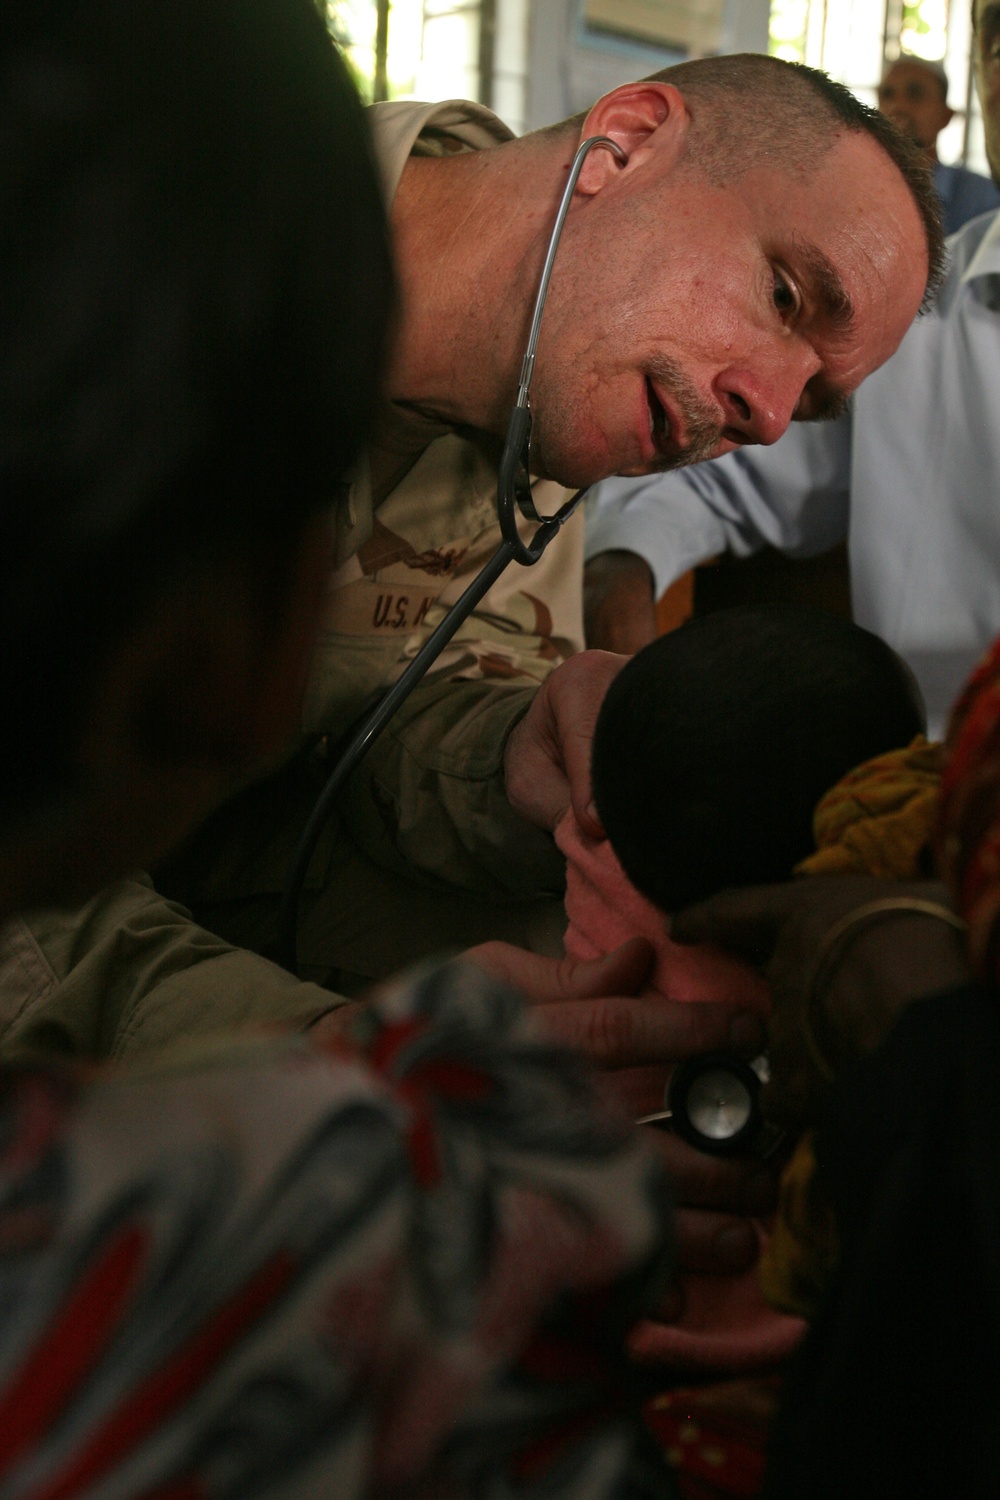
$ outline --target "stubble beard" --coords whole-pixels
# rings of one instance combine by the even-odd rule
[[[669,472],[710,459],[722,444],[722,427],[717,409],[702,400],[676,360],[662,354],[647,363],[648,372],[671,397],[684,422],[686,441],[681,452],[659,456],[644,472]],[[608,476],[605,471],[595,476],[574,468],[571,461],[579,446],[572,418],[560,413],[560,420],[553,430],[540,421],[536,413],[532,443],[531,473],[538,477],[552,479],[570,488],[589,486]],[[563,454],[568,461],[552,463],[548,461],[553,454]]]
[[[668,472],[705,461],[714,455],[722,443],[722,429],[717,408],[705,402],[685,375],[679,363],[664,354],[649,363],[648,369],[650,375],[661,389],[670,395],[683,420],[686,438],[683,449],[677,453],[665,455],[653,465],[653,472]]]

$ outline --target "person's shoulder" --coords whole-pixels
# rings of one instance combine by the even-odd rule
[[[1000,191],[991,178],[963,166],[957,166],[952,169],[956,175],[956,195],[960,197],[970,214],[980,213],[1000,205]]]
[[[1000,191],[991,179],[960,163],[944,164],[939,161],[934,164],[933,177],[935,189],[939,198],[946,236],[954,234],[973,218],[1000,205]]]
[[[955,180],[968,185],[972,188],[988,190],[994,198],[1000,198],[1000,190],[989,176],[974,170],[963,164],[953,164],[948,170],[954,175]]]
[[[477,102],[459,98],[435,102],[400,100],[377,103],[369,106],[367,113],[375,139],[407,137],[411,150],[419,139],[422,145],[429,146],[432,154],[442,154],[465,149],[484,149],[513,139],[513,133],[495,113]]]
[[[904,343],[921,327],[925,328],[941,319],[953,316],[963,304],[962,293],[967,284],[984,274],[994,274],[1000,270],[1000,212],[994,207],[973,217],[946,238],[946,269],[942,283],[932,306],[925,315],[916,319]]]
[[[470,150],[485,150],[513,139],[513,132],[491,111],[473,101],[449,100],[433,103],[411,100],[378,102],[368,107],[367,114],[375,158],[380,168],[386,201],[391,203],[406,163],[412,154],[424,156],[446,156]]]

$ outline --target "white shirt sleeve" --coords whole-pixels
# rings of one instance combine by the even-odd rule
[[[814,556],[846,539],[851,462],[851,418],[849,413],[836,422],[794,425],[773,447],[745,447],[721,458],[673,473],[636,478],[611,478],[596,486],[586,498],[586,557],[617,548],[639,554],[651,565],[657,597],[685,571],[725,551],[744,558],[768,544],[796,556]]]

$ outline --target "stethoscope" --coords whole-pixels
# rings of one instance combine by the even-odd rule
[[[290,864],[279,913],[279,961],[293,973],[297,972],[297,925],[300,894],[313,853],[342,787],[384,728],[512,560],[526,567],[534,565],[576,510],[587,489],[580,489],[551,516],[542,516],[535,507],[530,478],[530,445],[532,426],[529,396],[542,317],[556,254],[576,184],[588,153],[597,146],[607,149],[623,164],[628,155],[611,139],[597,135],[583,141],[574,156],[549,241],[536,298],[514,406],[510,413],[498,473],[497,508],[502,540],[495,553],[440,622],[397,680],[358,721],[313,807]],[[763,1120],[758,1097],[762,1083],[767,1081],[767,1061],[763,1056],[750,1063],[721,1052],[691,1059],[675,1068],[665,1093],[664,1108],[635,1122],[670,1129],[697,1148],[714,1155],[749,1154],[768,1156],[780,1142],[781,1134]],[[528,540],[522,539],[517,527],[517,511],[537,528]]]
[[[625,151],[608,137],[596,136],[583,140],[574,157],[550,238],[540,280],[514,406],[510,414],[498,473],[497,506],[502,544],[427,639],[399,678],[358,722],[313,807],[291,861],[284,887],[279,915],[278,960],[290,972],[297,973],[297,931],[300,894],[315,848],[341,789],[379,735],[484,596],[513,560],[527,567],[535,564],[578,506],[586,490],[580,489],[551,516],[540,515],[534,503],[530,478],[530,444],[532,424],[529,395],[542,316],[556,254],[571,201],[585,158],[596,146],[610,150],[623,165],[628,160]],[[518,532],[516,511],[538,528],[526,542]]]
[[[768,1058],[762,1054],[748,1063],[729,1053],[711,1053],[691,1058],[676,1067],[667,1086],[662,1109],[640,1117],[635,1123],[669,1129],[700,1151],[717,1156],[752,1155],[767,1158],[781,1145],[785,1133],[764,1119],[760,1103],[760,1090],[769,1080]]]

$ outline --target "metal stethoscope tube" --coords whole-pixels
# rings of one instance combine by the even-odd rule
[[[498,473],[498,518],[503,539],[497,551],[440,622],[398,679],[362,718],[337,761],[314,806],[292,858],[284,886],[279,916],[278,960],[287,970],[297,973],[297,926],[301,891],[315,848],[340,791],[377,737],[511,561],[533,566],[577,507],[586,490],[577,491],[553,516],[541,516],[534,505],[529,470],[531,421],[528,398],[543,310],[558,246],[575,187],[586,156],[595,147],[607,148],[623,163],[628,159],[621,147],[607,137],[595,136],[583,141],[575,154],[553,227],[537,293],[515,404],[510,416]],[[516,511],[538,527],[527,543],[518,532]]]

